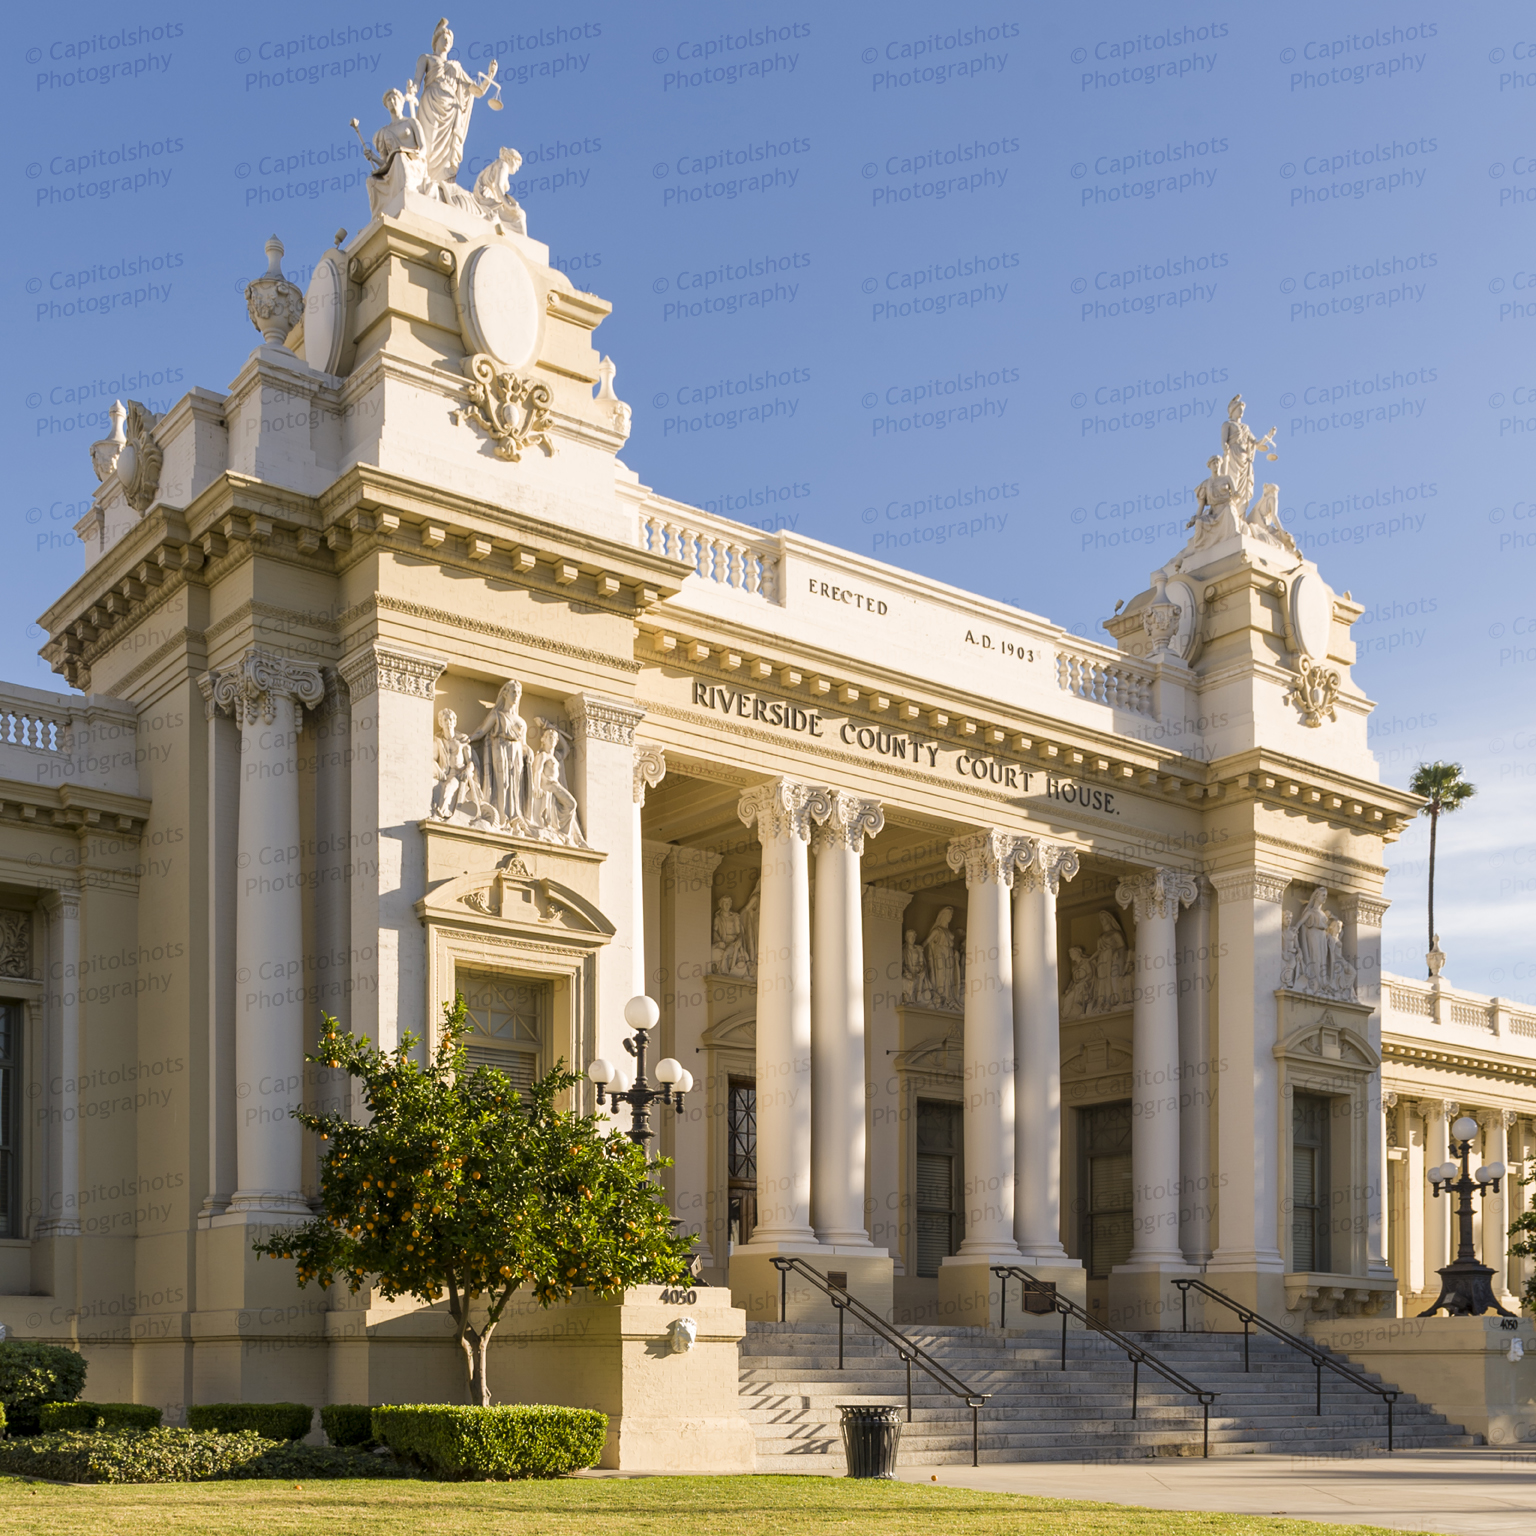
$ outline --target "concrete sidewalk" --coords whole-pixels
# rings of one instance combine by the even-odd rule
[[[936,1470],[942,1486],[1143,1506],[1157,1509],[1262,1514],[1345,1524],[1364,1524],[1451,1536],[1529,1536],[1536,1531],[1536,1450],[1480,1448],[1364,1457],[1277,1456],[1231,1456],[1209,1459],[1158,1458],[1141,1461],[1038,1462],[972,1467],[913,1468],[897,1472],[901,1481],[927,1484]]]

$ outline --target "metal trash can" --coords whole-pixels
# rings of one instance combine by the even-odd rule
[[[859,1403],[838,1405],[842,1415],[841,1426],[849,1477],[894,1480],[902,1425],[901,1410],[897,1407]]]

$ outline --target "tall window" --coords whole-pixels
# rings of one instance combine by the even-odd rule
[[[503,1071],[519,1091],[526,1091],[544,1070],[545,1050],[551,1013],[552,988],[549,982],[485,973],[459,972],[455,981],[465,997],[471,1026],[465,1042],[471,1066],[489,1065]]]
[[[1292,1269],[1296,1272],[1329,1272],[1331,1263],[1328,1211],[1330,1202],[1329,1153],[1330,1100],[1322,1096],[1296,1093],[1292,1102]]]
[[[18,1003],[0,1002],[0,1237],[21,1237],[19,1202],[19,1156],[20,1114],[18,1100],[20,1089],[19,1061],[22,1009]]]
[[[1081,1174],[1082,1202],[1081,1249],[1087,1263],[1090,1278],[1106,1278],[1114,1267],[1129,1261],[1133,1237],[1133,1197],[1131,1143],[1131,1105],[1128,1101],[1090,1107],[1080,1112],[1082,1156]]]
[[[919,1099],[917,1107],[916,1190],[916,1274],[926,1277],[938,1276],[941,1260],[957,1251],[961,1235],[960,1189],[963,1136],[962,1105]]]
[[[757,1189],[755,1080],[732,1077],[728,1084],[728,1125],[729,1240],[732,1248],[750,1240],[755,1225]]]

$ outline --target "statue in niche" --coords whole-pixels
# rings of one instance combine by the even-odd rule
[[[1069,947],[1070,977],[1059,1004],[1060,1018],[1068,1021],[1086,1018],[1129,1007],[1134,994],[1135,955],[1128,945],[1118,917],[1112,912],[1101,910],[1097,915],[1101,933],[1092,953],[1079,946]]]
[[[956,938],[951,926],[955,908],[947,906],[939,911],[922,947],[925,959],[929,1007],[958,1012],[961,1007],[961,978],[956,955]]]
[[[494,704],[483,722],[469,737],[470,742],[481,742],[483,763],[481,781],[492,809],[503,828],[529,835],[527,812],[530,798],[532,758],[526,724],[520,714],[522,683],[511,679],[501,689]]]
[[[966,978],[967,952],[964,928],[955,929],[955,952],[959,991],[963,1000]]]
[[[1059,1016],[1065,1022],[1089,1017],[1094,1011],[1096,967],[1093,959],[1081,946],[1071,946],[1069,950],[1071,977],[1061,1002]]]
[[[497,159],[482,169],[475,181],[473,195],[487,216],[519,234],[527,234],[525,212],[510,191],[510,182],[522,165],[522,157],[516,149],[504,146],[499,151]]]
[[[1118,917],[1106,910],[1098,912],[1101,933],[1094,952],[1095,974],[1095,1012],[1106,1012],[1128,1005],[1131,1000],[1135,965],[1133,954],[1129,949]]]
[[[577,800],[561,780],[562,768],[561,733],[546,722],[541,721],[540,749],[533,760],[528,821],[534,836],[542,840],[579,848],[587,848],[579,826]]]
[[[434,789],[431,815],[436,819],[448,821],[461,812],[473,823],[491,820],[490,809],[480,791],[475,755],[468,736],[458,731],[456,712],[446,707],[437,714],[438,730],[434,742]]]
[[[1296,925],[1299,937],[1304,972],[1309,982],[1317,985],[1326,984],[1328,955],[1327,934],[1330,915],[1324,905],[1327,894],[1326,887],[1315,888],[1298,918]]]
[[[1282,961],[1280,986],[1312,996],[1341,1001],[1357,1001],[1358,963],[1343,947],[1343,921],[1326,907],[1327,888],[1318,886],[1311,894],[1294,923],[1289,912],[1282,918]]]
[[[743,924],[741,914],[734,910],[732,898],[727,894],[718,898],[713,921],[712,944],[712,970],[719,975],[746,975],[742,933]]]
[[[1284,912],[1282,919],[1282,963],[1280,984],[1282,988],[1296,989],[1300,982],[1302,965],[1299,935],[1290,912]]]
[[[902,952],[902,1003],[920,1005],[926,1004],[926,976],[924,951],[917,941],[916,930],[905,930]]]
[[[415,116],[422,132],[428,176],[437,184],[454,183],[460,166],[474,102],[492,88],[498,65],[494,59],[479,77],[472,80],[460,64],[448,56],[455,40],[447,19],[442,18],[435,29],[431,52],[420,56],[412,83],[412,95],[421,92]]]
[[[742,909],[742,941],[748,974],[755,977],[758,970],[761,881],[760,880]]]

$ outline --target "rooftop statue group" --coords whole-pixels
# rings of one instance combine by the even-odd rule
[[[423,54],[404,92],[392,87],[382,98],[391,120],[374,134],[371,148],[365,141],[362,150],[375,169],[368,182],[371,214],[379,214],[403,189],[460,209],[521,234],[527,234],[525,213],[510,191],[510,183],[523,162],[518,151],[506,146],[479,174],[471,191],[457,183],[474,102],[494,92],[487,104],[494,111],[502,108],[494,58],[485,71],[473,79],[450,53],[455,39],[446,17],[435,28],[431,53]],[[358,118],[350,124],[361,140]]]
[[[437,820],[452,821],[570,847],[588,848],[580,827],[577,802],[564,780],[564,762],[569,750],[569,737],[551,722],[536,718],[533,741],[520,711],[522,685],[514,679],[503,686],[481,725],[471,733],[459,732],[456,712],[448,707],[438,711],[434,745],[432,815]]]
[[[1194,529],[1193,537],[1178,558],[1181,565],[1188,557],[1241,532],[1296,554],[1294,538],[1282,527],[1278,507],[1278,485],[1265,482],[1258,499],[1254,501],[1254,460],[1261,451],[1274,462],[1274,428],[1260,440],[1243,420],[1245,406],[1240,394],[1231,400],[1222,429],[1222,453],[1207,460],[1209,475],[1194,491],[1198,510],[1185,526]]]

